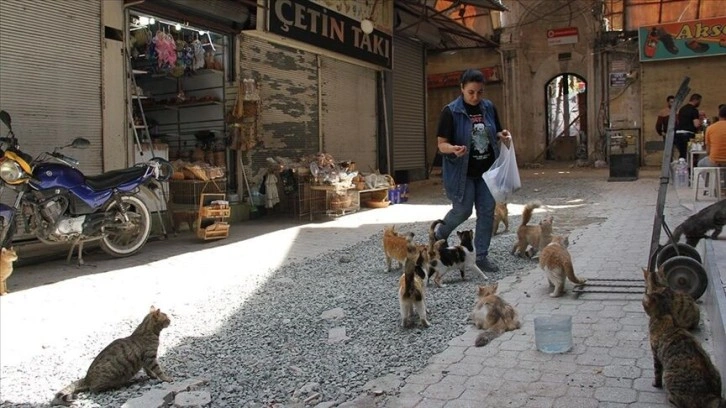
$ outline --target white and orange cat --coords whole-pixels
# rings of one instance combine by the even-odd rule
[[[414,313],[418,315],[421,324],[424,328],[430,326],[427,316],[425,301],[425,287],[422,275],[426,275],[423,271],[424,265],[423,255],[411,239],[414,234],[410,234],[407,244],[407,257],[404,264],[404,272],[399,279],[399,291],[398,289],[401,319],[401,324],[405,329],[414,325]]]
[[[475,346],[478,347],[484,346],[504,332],[519,329],[521,325],[517,312],[512,305],[496,294],[498,287],[498,283],[477,287],[477,299],[470,316],[477,328],[485,330],[478,335],[475,341]]]
[[[533,211],[541,206],[540,201],[533,201],[526,204],[523,210],[521,223],[517,230],[517,240],[512,247],[511,254],[533,258],[537,252],[542,250],[551,240],[553,219],[551,215],[546,217],[537,225],[527,225],[531,219]]]
[[[563,236],[559,235],[553,235],[550,243],[542,249],[539,259],[539,266],[545,272],[550,288],[554,290],[550,293],[550,297],[559,297],[563,295],[565,291],[565,280],[568,279],[576,285],[581,285],[585,283],[587,279],[580,279],[575,274],[570,253],[567,249],[569,243],[568,239],[568,235]]]
[[[0,255],[0,296],[8,293],[7,286],[7,280],[13,271],[13,262],[17,260],[18,256],[16,252],[13,247],[9,248],[2,248]]]

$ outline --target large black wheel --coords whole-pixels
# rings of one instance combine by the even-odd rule
[[[670,288],[676,291],[687,293],[697,300],[702,296],[706,289],[708,284],[708,280],[706,272],[701,263],[688,256],[676,256],[666,260],[663,264],[664,272],[667,283]]]
[[[677,253],[676,248],[671,242],[670,244],[666,245],[657,253],[656,262],[656,267],[659,268],[667,260],[676,256],[686,256],[692,258],[700,264],[702,261],[701,257],[699,253],[695,248],[688,245],[684,243],[677,243]]]

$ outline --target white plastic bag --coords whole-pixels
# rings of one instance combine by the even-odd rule
[[[486,172],[482,176],[488,187],[492,195],[497,202],[505,202],[509,195],[521,188],[521,183],[518,170],[513,142],[510,135],[510,148],[503,143],[501,143],[500,155]]]

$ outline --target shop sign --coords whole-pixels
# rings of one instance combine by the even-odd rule
[[[271,0],[269,11],[269,31],[280,35],[390,69],[392,68],[392,36],[375,29],[369,35],[363,32],[360,22],[307,0]]]
[[[639,27],[639,41],[640,61],[644,62],[651,61],[690,58],[706,56],[722,55],[726,54],[726,16],[682,22],[661,24],[650,26]]]
[[[427,75],[427,88],[430,89],[436,88],[451,87],[453,86],[458,87],[461,76],[464,71],[456,71],[452,72]],[[480,68],[480,70],[484,75],[486,83],[500,82],[501,78],[498,66],[488,67]]]
[[[564,28],[556,28],[547,30],[546,34],[549,46],[569,44],[576,44],[578,41],[578,27],[566,27]]]
[[[610,75],[610,87],[613,87],[620,88],[627,86],[628,74],[627,72],[611,72]]]

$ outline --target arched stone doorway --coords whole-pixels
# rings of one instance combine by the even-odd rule
[[[546,136],[546,159],[558,161],[572,161],[576,159],[587,159],[587,83],[583,77],[572,73],[563,73],[549,80],[545,86],[545,102],[547,115]]]

